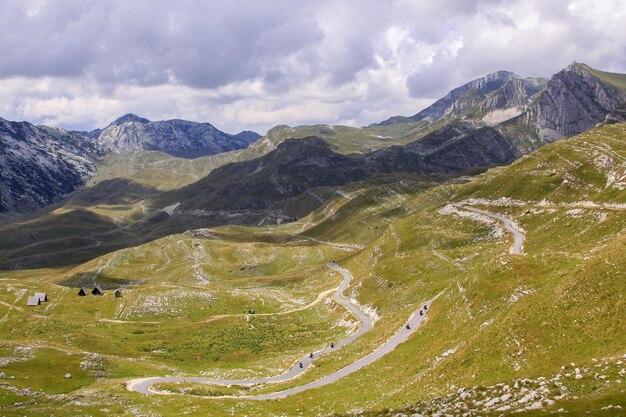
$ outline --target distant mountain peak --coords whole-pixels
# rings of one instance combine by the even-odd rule
[[[252,143],[262,137],[261,135],[256,132],[248,130],[246,130],[240,132],[233,136],[238,138],[240,139],[247,140]]]
[[[146,150],[163,152],[176,157],[195,158],[244,148],[259,138],[253,135],[230,135],[217,129],[209,123],[201,123],[177,119],[161,121],[151,121],[132,114],[126,114],[116,120],[103,130],[94,133],[97,134],[98,142],[106,152],[125,153]]]
[[[112,124],[122,124],[128,122],[149,123],[150,121],[149,119],[143,118],[131,113],[129,113],[122,116],[115,120]]]
[[[490,80],[491,79],[504,79],[509,80],[515,78],[521,78],[521,77],[513,72],[506,70],[499,70],[482,77],[481,77],[473,81],[478,81],[482,79]]]
[[[521,77],[510,71],[500,70],[473,80],[463,85],[452,90],[445,96],[413,116],[407,117],[398,116],[392,117],[376,125],[389,125],[397,123],[413,123],[421,121],[433,122],[445,116],[456,115],[460,115],[467,110],[475,106],[485,99],[487,95],[497,90],[502,87],[508,82],[515,79],[521,79]]]

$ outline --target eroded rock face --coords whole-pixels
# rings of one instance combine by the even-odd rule
[[[626,100],[624,93],[594,76],[581,65],[574,63],[552,77],[546,86],[545,90],[539,95],[530,110],[532,117],[539,128],[554,131],[565,137],[581,133],[594,127],[605,119],[606,115],[615,109]]]
[[[101,152],[95,141],[79,133],[61,129],[38,126],[25,122],[11,122],[0,118],[0,212],[28,211],[54,203],[81,186],[94,175],[96,167],[93,161]]]
[[[491,96],[486,99],[484,103],[481,104],[481,108],[489,110],[509,108],[510,107],[524,105],[529,96],[524,80],[520,79],[511,79]]]

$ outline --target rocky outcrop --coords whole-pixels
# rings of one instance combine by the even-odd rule
[[[529,96],[529,91],[527,90],[525,81],[521,79],[512,79],[506,83],[500,88],[493,93],[493,94],[486,98],[484,102],[480,104],[480,108],[486,110],[504,109],[516,106],[523,106],[526,102]]]
[[[604,124],[613,124],[626,123],[626,102],[620,106],[607,115],[603,123]]]
[[[140,150],[153,150],[163,152],[177,157],[192,158],[211,155],[244,148],[258,139],[259,135],[252,132],[242,132],[236,135],[231,135],[223,132],[208,123],[202,123],[180,120],[173,120],[152,122],[134,115],[128,114],[118,119],[98,133],[98,141],[103,146],[104,150],[117,153],[127,153]]]
[[[55,203],[85,183],[95,172],[94,159],[102,153],[98,144],[92,139],[80,133],[42,126],[35,126],[26,122],[11,122],[0,118],[0,212],[24,212]]]
[[[585,65],[574,63],[563,70],[554,75],[529,109],[528,119],[547,135],[556,133],[561,136],[569,136],[581,133],[594,127],[605,119],[606,115],[615,109],[626,100],[624,92],[593,75]]]

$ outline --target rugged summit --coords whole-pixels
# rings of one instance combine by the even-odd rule
[[[54,203],[81,186],[94,174],[96,168],[93,160],[102,153],[100,148],[94,140],[80,133],[42,126],[35,126],[27,122],[11,122],[0,118],[0,212],[27,211]]]
[[[455,89],[429,107],[410,117],[393,117],[383,122],[379,126],[401,123],[411,123],[422,122],[445,124],[459,118],[464,118],[495,127],[515,142],[520,152],[525,153],[564,136],[570,136],[581,133],[592,128],[602,121],[613,110],[626,101],[626,75],[609,73],[596,70],[584,64],[573,63],[547,80],[540,78],[522,78],[510,72],[500,71],[473,81]]]
[[[528,120],[532,121],[542,131],[542,135],[551,135],[555,133],[560,136],[569,136],[581,133],[592,128],[604,120],[607,114],[615,109],[626,100],[626,94],[618,88],[592,74],[590,68],[584,64],[574,63],[553,76],[531,106],[528,112]]]
[[[252,132],[243,132],[237,135],[226,134],[208,123],[200,123],[182,120],[150,121],[132,114],[128,114],[116,120],[98,134],[98,141],[106,151],[118,153],[127,153],[139,150],[153,150],[163,152],[177,157],[194,158],[244,148],[260,137]]]

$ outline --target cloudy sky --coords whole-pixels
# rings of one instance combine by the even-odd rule
[[[412,115],[459,84],[497,70],[507,69],[524,76],[549,76],[576,60],[607,71],[626,72],[626,3],[622,0],[395,0],[212,0],[208,1],[136,0],[3,0],[0,15],[0,117],[77,129],[101,128],[128,111],[155,120],[175,118],[209,122],[230,133],[250,128],[263,133],[276,124],[298,125],[316,123],[366,125],[397,114]]]

